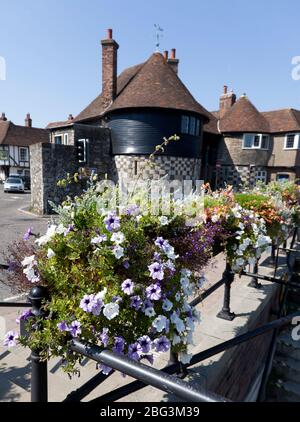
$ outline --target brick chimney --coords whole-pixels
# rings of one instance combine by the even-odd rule
[[[117,88],[117,51],[119,47],[117,43],[112,37],[112,29],[107,29],[107,38],[101,41],[102,47],[102,94],[105,99],[106,105],[107,106],[116,98]]]
[[[178,73],[179,58],[178,60],[176,57],[176,49],[174,48],[172,49],[171,50],[171,55],[169,59],[168,58],[168,63],[172,68],[175,72],[177,75]]]
[[[223,93],[220,98],[220,119],[222,119],[228,110],[235,104],[236,100],[236,96],[233,91],[232,91],[228,93],[228,86],[224,85],[224,89]]]
[[[32,120],[30,116],[30,113],[27,113],[25,120],[25,126],[28,127],[32,127]]]
[[[163,55],[165,60],[168,61],[168,54],[169,54],[167,50],[165,51],[164,51]]]
[[[3,111],[0,117],[0,121],[7,121],[7,119],[4,112]]]
[[[72,121],[74,118],[72,114],[69,114],[68,117],[68,121]]]

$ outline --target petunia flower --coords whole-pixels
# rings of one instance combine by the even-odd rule
[[[104,307],[103,313],[105,317],[109,320],[111,320],[115,318],[115,317],[119,315],[119,305],[116,303],[111,302],[111,303],[106,304]]]
[[[163,352],[163,353],[168,351],[169,350],[171,346],[170,342],[165,335],[154,340],[153,345],[156,351],[156,352],[160,353]]]
[[[131,279],[128,279],[124,281],[121,286],[122,290],[126,295],[130,295],[133,294],[134,288],[134,284]]]
[[[150,276],[155,280],[163,280],[164,276],[163,265],[158,262],[154,262],[154,263],[148,266],[148,268],[150,272]]]
[[[161,296],[161,289],[160,285],[156,283],[157,284],[152,284],[148,287],[146,289],[146,295],[148,299],[156,301],[160,300]]]
[[[81,334],[81,323],[78,321],[76,320],[72,322],[69,328],[69,331],[72,336],[74,338]]]
[[[15,331],[10,331],[5,335],[4,340],[4,341],[3,345],[9,348],[17,346],[16,345],[16,340],[17,340],[19,336],[17,332]]]

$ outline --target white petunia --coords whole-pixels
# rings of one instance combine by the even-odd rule
[[[176,345],[181,343],[181,338],[176,334],[174,334],[172,342],[173,345]]]
[[[56,233],[56,227],[55,225],[51,225],[48,229],[45,235],[42,236],[34,242],[38,244],[38,246],[42,246],[46,244],[53,238]]]
[[[117,233],[113,233],[111,237],[111,241],[118,245],[122,244],[124,242],[125,238],[124,234],[121,232],[115,232]]]
[[[105,317],[109,320],[111,320],[115,318],[115,317],[119,315],[119,305],[116,303],[111,302],[111,303],[106,304],[104,307],[103,313]]]
[[[193,356],[192,354],[184,353],[180,353],[179,356],[179,360],[184,364],[188,364],[190,363]]]
[[[166,317],[162,315],[160,315],[153,321],[152,325],[156,330],[156,331],[160,333],[167,328],[167,323],[168,321]]]
[[[29,266],[33,266],[37,264],[35,260],[35,255],[31,255],[33,256],[27,257],[23,260],[21,264],[22,264],[23,267]]]
[[[168,225],[169,223],[169,219],[165,216],[161,216],[159,219],[160,224],[163,226]]]
[[[156,314],[154,308],[150,307],[146,308],[144,312],[146,316],[150,317],[150,318],[155,316]]]
[[[163,302],[162,308],[163,310],[168,312],[169,311],[173,308],[173,305],[171,301],[167,299],[166,298]]]
[[[122,258],[124,255],[124,248],[118,245],[113,248],[113,252],[114,256],[118,259]]]
[[[64,234],[67,229],[62,225],[64,224],[59,224],[56,229],[56,233],[59,234]]]
[[[249,265],[255,265],[257,261],[258,260],[254,257],[249,257],[248,260]]]
[[[50,248],[48,248],[47,254],[47,258],[50,259],[54,257],[56,255],[54,251]]]
[[[213,215],[211,219],[213,223],[215,223],[219,221],[220,217],[220,216],[216,214],[217,215]]]

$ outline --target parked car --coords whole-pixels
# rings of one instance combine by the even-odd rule
[[[13,176],[9,176],[4,183],[4,192],[23,192],[23,194],[25,190],[24,183],[21,177]]]

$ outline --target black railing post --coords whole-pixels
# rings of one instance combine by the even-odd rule
[[[293,234],[292,240],[291,242],[290,249],[294,249],[294,245],[296,240],[296,238],[298,234],[298,227],[295,227]]]
[[[226,267],[224,272],[223,275],[223,279],[225,279],[224,300],[222,309],[217,315],[218,318],[226,320],[231,321],[235,318],[235,314],[234,313],[230,311],[230,297],[231,285],[234,280],[234,274],[229,263],[226,263]]]
[[[272,242],[271,253],[271,261],[274,265],[275,264],[276,258],[276,246],[274,242]]]
[[[48,384],[47,361],[41,359],[40,352],[39,350],[32,350],[30,358],[31,360],[31,402],[48,402]],[[45,287],[40,286],[36,286],[31,289],[28,298],[32,305],[32,311],[33,315],[40,318],[45,316],[45,313],[42,307],[43,302],[47,297],[47,291]],[[33,328],[39,330],[38,325]]]
[[[254,288],[258,289],[262,287],[261,283],[258,283],[258,278],[254,276],[253,276],[250,281],[250,282],[248,286]],[[253,267],[253,274],[258,274],[258,269],[259,261],[257,258],[256,261]]]
[[[179,378],[184,379],[188,374],[188,370],[186,366],[181,362],[180,362],[178,353],[171,351],[170,356],[170,363],[173,364],[179,364],[179,368],[177,372],[176,373]]]

